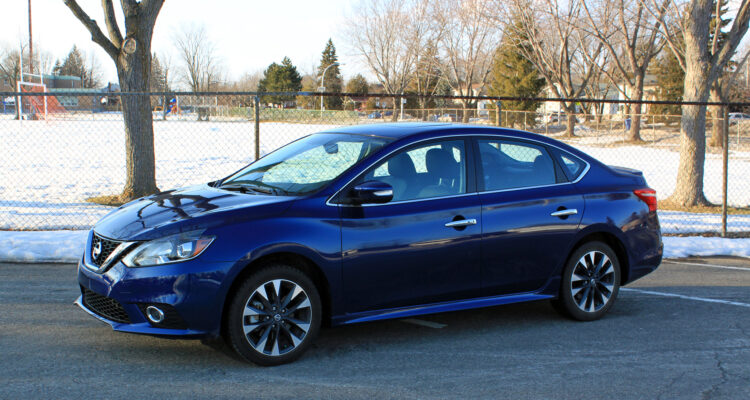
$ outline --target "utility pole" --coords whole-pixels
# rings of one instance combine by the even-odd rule
[[[28,17],[29,39],[29,73],[32,74],[34,73],[33,66],[33,47],[32,24],[31,0],[28,0]]]

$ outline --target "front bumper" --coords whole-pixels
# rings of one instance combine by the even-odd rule
[[[78,280],[82,294],[74,303],[96,318],[108,324],[116,331],[153,335],[188,337],[211,336],[219,334],[222,310],[226,295],[225,278],[232,265],[231,263],[209,263],[201,262],[197,259],[184,262],[159,266],[138,268],[128,268],[119,261],[102,273],[95,272],[96,267],[92,265],[88,266],[84,257],[78,264]],[[156,324],[149,321],[143,311],[149,305],[155,305],[167,311],[167,316],[170,323]],[[108,301],[111,307],[101,307],[101,300]],[[91,298],[100,300],[92,303]],[[86,294],[90,300],[87,304]]]

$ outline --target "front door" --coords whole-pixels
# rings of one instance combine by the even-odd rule
[[[395,191],[392,202],[376,205],[342,206],[342,225],[343,280],[348,313],[436,302],[469,297],[479,289],[481,226],[478,194],[467,191],[467,147],[464,139],[447,139],[417,145],[398,151],[370,169],[354,182],[377,180],[390,184]]]

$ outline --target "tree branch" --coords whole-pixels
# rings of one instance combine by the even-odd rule
[[[76,17],[89,31],[92,37],[92,41],[96,43],[103,48],[112,59],[116,61],[119,54],[119,47],[115,46],[102,32],[95,20],[91,19],[81,8],[78,4],[76,0],[64,0],[64,4],[69,8]]]
[[[102,7],[104,11],[105,21],[109,35],[110,39],[116,48],[121,48],[123,39],[117,23],[113,5],[112,0],[102,0]]]

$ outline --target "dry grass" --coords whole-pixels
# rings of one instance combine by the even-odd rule
[[[721,205],[712,204],[710,205],[685,207],[674,203],[668,199],[658,201],[658,209],[661,210],[676,211],[696,213],[713,214],[719,214],[723,211]],[[727,207],[727,213],[735,215],[745,215],[750,214],[750,207]]]
[[[124,203],[119,195],[104,195],[100,196],[97,196],[85,199],[88,202],[93,203],[101,205],[118,207],[124,204]]]

